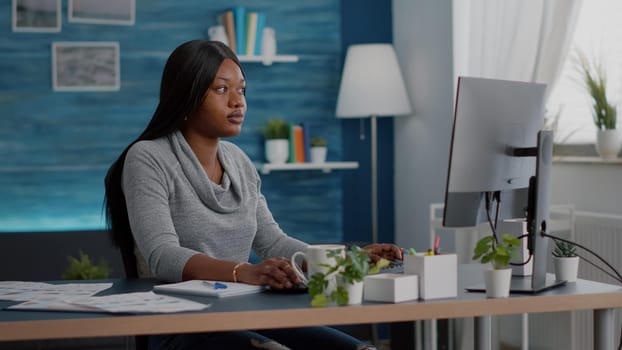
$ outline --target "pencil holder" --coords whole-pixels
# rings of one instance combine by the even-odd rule
[[[404,273],[418,275],[419,289],[419,298],[424,300],[429,299],[452,298],[457,297],[457,258],[456,254],[449,254],[431,255],[418,254],[414,255],[404,255]]]

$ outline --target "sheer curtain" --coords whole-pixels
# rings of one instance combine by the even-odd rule
[[[454,87],[457,82],[457,77],[462,75],[489,78],[538,82],[547,84],[547,96],[551,93],[552,89],[562,70],[563,64],[570,47],[582,0],[453,0],[453,37]],[[502,319],[503,326],[493,327],[500,330],[493,335],[497,343],[515,346],[520,344],[524,350],[529,348],[527,314],[520,319]],[[456,321],[455,333],[456,348],[467,349],[472,333],[472,323],[464,321]],[[456,241],[456,251],[472,252],[474,247],[467,239],[460,242]],[[532,343],[539,343],[542,338],[537,334]],[[516,332],[522,328],[524,332]],[[506,329],[512,330],[507,334]]]
[[[551,91],[554,84],[560,73],[571,42],[582,0],[453,0],[454,66],[455,82],[459,75],[538,82],[547,84],[547,94]]]

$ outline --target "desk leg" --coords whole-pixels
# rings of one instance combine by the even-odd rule
[[[594,344],[594,349],[596,350],[615,349],[614,338],[614,309],[597,309],[593,311],[593,322],[594,328],[593,332]]]
[[[476,318],[474,323],[475,327],[475,350],[492,350],[492,316],[481,316]]]

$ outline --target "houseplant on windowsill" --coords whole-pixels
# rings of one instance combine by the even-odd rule
[[[581,75],[586,89],[590,95],[592,104],[592,111],[593,121],[597,129],[596,149],[599,155],[604,159],[616,159],[622,145],[622,138],[617,129],[617,111],[616,106],[612,105],[608,99],[607,94],[607,82],[604,68],[601,62],[591,62],[582,51],[577,51],[577,60],[579,72]]]
[[[345,257],[340,255],[340,251],[335,251],[329,252],[327,256],[335,260],[335,264],[331,265],[322,265],[329,269],[324,273],[316,273],[310,277],[308,284],[309,289],[308,292],[312,297],[311,306],[316,307],[327,306],[331,301],[339,305],[350,305],[362,303],[363,283],[364,277],[370,274],[378,273],[380,269],[389,265],[389,261],[385,259],[381,259],[374,264],[370,260],[369,254],[366,250],[355,245],[345,251]],[[336,288],[330,288],[332,279],[336,280]]]
[[[269,118],[262,128],[262,132],[265,142],[265,156],[268,162],[281,164],[286,162],[289,157],[289,124],[281,118]]]
[[[570,242],[559,240],[555,240],[555,245],[552,253],[554,257],[553,260],[557,280],[565,280],[568,282],[576,282],[578,273],[579,257],[576,253],[576,246]]]
[[[326,161],[327,149],[327,139],[320,137],[313,137],[310,142],[310,146],[311,160],[312,163],[323,163]]]
[[[484,271],[484,276],[487,296],[491,298],[501,298],[509,296],[510,283],[512,272],[510,266],[510,262],[517,259],[520,246],[520,240],[512,235],[502,233],[499,241],[495,235],[489,235],[482,238],[477,242],[474,252],[473,260],[478,260],[483,264],[491,263],[492,268]]]

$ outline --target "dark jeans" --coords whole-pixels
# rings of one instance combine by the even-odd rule
[[[277,329],[254,331],[240,331],[184,334],[158,335],[149,337],[149,350],[192,350],[199,349],[214,350],[218,349],[227,350],[254,350],[258,349],[279,350],[319,350],[349,350],[377,349],[345,333],[329,327],[306,327],[304,328]]]

